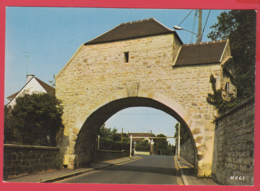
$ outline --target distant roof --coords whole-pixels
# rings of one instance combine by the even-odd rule
[[[55,89],[51,86],[47,84],[39,79],[35,77],[35,78],[41,86],[45,89],[47,93],[53,93],[54,94],[55,93]]]
[[[130,139],[131,135],[133,136],[133,141],[138,141],[144,138],[140,138],[141,137],[148,137],[146,138],[150,137],[150,133],[127,133],[127,135]],[[135,137],[139,137],[139,138],[135,138]]]
[[[174,66],[180,66],[191,65],[202,64],[219,63],[226,46],[227,42],[227,40],[222,40],[220,41],[216,41],[199,43],[191,44],[184,44],[182,45],[175,64]]]
[[[96,38],[85,43],[85,45],[110,42],[130,39],[137,38],[151,36],[165,34],[173,34],[180,40],[181,44],[183,42],[181,40],[175,31],[171,30],[163,25],[153,18],[148,18],[150,19],[143,20],[124,23],[121,24],[109,31],[101,35]]]
[[[35,77],[32,78],[35,78],[38,83],[44,88],[47,93],[55,94],[53,93],[55,93],[55,89],[49,85],[39,79]],[[25,86],[21,89],[21,90],[7,97],[7,99],[12,100],[10,99],[14,99],[17,95]],[[33,79],[31,79],[24,85],[26,85]]]
[[[20,92],[17,92],[7,97],[8,100],[10,100],[16,97],[16,95]]]

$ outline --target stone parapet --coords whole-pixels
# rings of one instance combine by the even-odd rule
[[[255,103],[253,98],[235,108],[227,113],[216,120],[215,141],[214,147],[213,172],[213,177],[219,182],[223,184],[230,185],[254,185],[254,140],[255,118]]]
[[[62,167],[62,163],[63,157],[60,153],[60,149],[56,147],[35,146],[23,145],[19,145],[5,144],[4,147],[4,179],[7,179],[15,176],[28,174],[31,173],[45,171],[53,169],[58,169]]]

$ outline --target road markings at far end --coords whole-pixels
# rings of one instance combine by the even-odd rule
[[[142,159],[142,157],[138,157],[138,158],[130,160],[127,160],[127,161],[115,164],[113,165],[116,166],[123,165],[124,164],[132,162],[138,160]]]

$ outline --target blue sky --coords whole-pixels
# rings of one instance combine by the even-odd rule
[[[174,25],[179,25],[191,10],[161,9],[135,9],[103,8],[54,8],[32,7],[7,7],[6,14],[6,42],[5,65],[5,97],[6,97],[20,90],[26,82],[26,73],[34,75],[46,83],[53,79],[53,75],[57,75],[77,49],[84,43],[100,35],[122,23],[150,18],[154,18],[167,27],[171,29]],[[176,121],[172,118],[158,110],[139,108],[132,108],[123,111],[114,116],[107,122],[107,126],[112,128],[117,127],[121,132],[122,124],[132,124],[134,120],[137,123],[123,129],[126,132],[132,132],[141,129],[145,132],[152,130],[157,135],[158,124],[163,124],[162,133],[171,136],[175,133],[173,131]],[[205,37],[211,30],[209,27],[217,22],[217,17],[223,10],[212,10],[209,17],[204,33],[202,41],[210,41]],[[191,31],[197,32],[197,22],[194,22],[194,16],[195,12],[194,10],[180,26]],[[196,38],[194,35],[185,31],[176,31],[184,43],[188,43],[195,42]],[[203,28],[208,14],[209,10],[203,10]],[[25,55],[28,54],[28,62]],[[128,119],[132,122],[127,123]]]

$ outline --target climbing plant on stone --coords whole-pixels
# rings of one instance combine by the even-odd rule
[[[212,40],[229,39],[230,41],[231,52],[232,54],[235,66],[236,74],[234,79],[232,79],[232,84],[236,85],[237,91],[237,95],[236,99],[232,99],[228,102],[223,100],[221,94],[221,90],[213,90],[214,94],[209,94],[207,99],[208,103],[214,105],[218,110],[220,114],[224,112],[247,99],[255,95],[255,58],[256,36],[256,12],[252,10],[232,10],[227,12],[222,12],[218,17],[218,23],[210,27],[213,29],[208,35],[208,38],[212,39]],[[214,81],[211,76],[210,82],[214,85]]]

